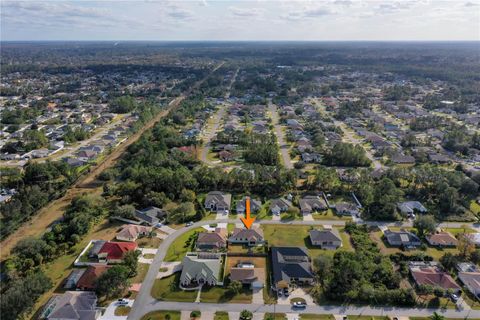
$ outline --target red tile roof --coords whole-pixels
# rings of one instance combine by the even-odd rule
[[[95,265],[93,266],[89,266],[87,269],[80,278],[77,283],[77,288],[85,289],[87,290],[91,290],[95,289],[95,282],[101,274],[102,274],[112,266],[102,265]]]
[[[420,267],[411,270],[413,277],[418,285],[425,285],[438,286],[445,289],[453,289],[457,290],[461,288],[453,279],[448,273],[441,271],[435,267]]]
[[[110,241],[105,243],[102,247],[99,252],[99,254],[106,253],[107,253],[107,260],[119,260],[123,259],[125,253],[129,251],[135,250],[137,248],[137,244],[133,242],[114,242]]]

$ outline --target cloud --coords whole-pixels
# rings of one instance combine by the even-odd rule
[[[349,0],[335,0],[334,3],[334,4],[344,6],[351,6],[353,3],[353,1]]]
[[[234,7],[230,7],[229,9],[231,13],[235,16],[240,17],[258,17],[263,15],[264,11],[263,9],[255,8],[244,8]]]
[[[392,14],[409,9],[415,4],[413,1],[394,1],[390,2],[386,2],[382,3],[376,8],[376,12],[382,14]]]
[[[469,2],[471,1],[467,2],[463,5],[466,7],[472,7],[479,6],[479,3]]]
[[[193,13],[189,10],[177,7],[172,9],[171,9],[165,13],[170,17],[176,19],[185,20],[189,20],[193,18]]]
[[[336,14],[336,12],[331,9],[327,7],[304,7],[303,9],[289,12],[280,16],[283,19],[296,21],[295,20],[309,19],[313,19],[315,18],[328,16]]]

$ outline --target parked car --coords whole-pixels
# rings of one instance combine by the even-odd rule
[[[450,297],[453,302],[457,302],[459,298],[458,295],[454,294],[451,294]]]
[[[304,302],[298,301],[293,303],[293,308],[302,309],[306,308],[307,304]]]
[[[118,299],[117,301],[117,305],[127,305],[128,303],[129,302],[124,299]]]
[[[185,226],[188,227],[193,225],[193,222],[190,221],[186,223]]]

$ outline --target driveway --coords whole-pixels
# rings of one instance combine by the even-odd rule
[[[166,269],[163,271],[159,271],[156,276],[156,279],[159,279],[167,277],[177,272],[181,271],[182,267],[182,265],[180,261],[176,261],[174,262],[162,262],[159,269]]]
[[[253,290],[252,299],[252,303],[257,304],[262,304],[264,303],[263,296],[263,290],[267,290],[263,288],[256,288],[254,289]]]
[[[143,256],[147,254],[152,255],[156,255],[158,249],[148,248],[138,248],[140,249],[137,249],[141,251],[141,255],[138,260],[140,262],[138,263],[143,263],[150,264],[153,262],[153,258],[146,258]]]
[[[295,290],[291,291],[289,296],[287,297],[283,296],[278,298],[278,304],[281,305],[291,305],[291,299],[296,298],[301,298],[305,300],[308,306],[309,305],[314,305],[314,302],[311,296],[302,289],[304,288],[296,288]]]
[[[168,226],[164,225],[162,225],[159,229],[163,232],[169,235],[175,232],[176,230]]]
[[[314,219],[311,213],[307,214],[304,214],[303,217],[303,221],[314,221]]]
[[[115,311],[118,306],[119,306],[118,301],[114,301],[107,307],[104,313],[99,319],[100,320],[126,320],[128,316],[115,316]],[[127,299],[123,299],[129,302],[127,306],[132,307],[134,300]]]

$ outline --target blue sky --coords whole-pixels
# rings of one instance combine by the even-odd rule
[[[306,1],[213,1],[208,0],[172,1],[139,0],[135,1],[54,1],[7,1],[1,0],[1,40],[8,40],[480,40],[480,0],[455,0],[451,1],[431,0],[328,0]]]

